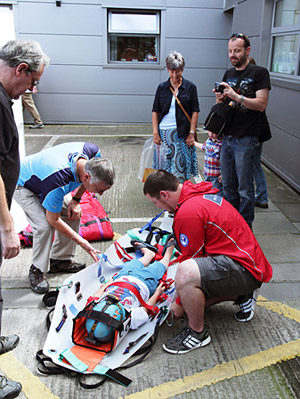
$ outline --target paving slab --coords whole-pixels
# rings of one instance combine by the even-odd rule
[[[30,155],[36,153],[40,151],[49,143],[49,136],[41,136],[37,141],[37,139],[36,135],[32,135],[31,137],[27,137],[26,140],[26,155]]]
[[[259,217],[255,217],[253,225],[253,230],[255,234],[273,234],[271,233],[279,234],[298,233],[298,231],[288,218],[284,216],[282,212],[272,212],[271,210],[266,212],[260,212]]]
[[[277,203],[277,206],[282,213],[290,220],[294,223],[300,223],[300,200],[299,202],[293,203]]]
[[[300,282],[300,265],[299,260],[298,262],[292,263],[272,264],[273,270],[273,274],[272,281],[281,282]]]
[[[255,234],[257,240],[264,252],[264,253],[271,264],[275,263],[294,263],[299,261],[299,234],[283,234],[281,235],[274,231],[274,234]]]
[[[299,300],[299,290],[300,284],[299,280],[293,283],[283,282],[271,282],[263,285],[260,291],[261,295],[266,297],[272,301],[295,301]]]
[[[299,231],[300,233],[300,223],[294,223],[294,225]]]
[[[291,202],[299,203],[299,195],[291,188],[280,182],[280,185],[276,185],[278,186],[272,188],[272,190],[269,190],[269,196],[272,201],[278,203],[293,203]]]

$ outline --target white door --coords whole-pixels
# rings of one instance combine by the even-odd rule
[[[13,14],[12,5],[0,5],[0,47],[2,47],[7,41],[15,39],[15,32],[14,19]],[[22,104],[21,99],[15,101],[15,104],[13,105],[13,109],[15,120],[19,133],[19,140],[20,142],[19,147],[21,159],[25,154],[24,129],[24,123],[22,109]]]
[[[7,41],[15,39],[15,31],[13,14],[12,5],[0,5],[0,47],[2,47]],[[22,109],[22,103],[20,99],[14,101],[13,109],[15,121],[18,129],[19,135],[19,149],[21,158],[25,156],[24,126],[23,116]],[[28,223],[24,213],[20,206],[13,200],[12,202],[11,213],[14,219],[15,224],[15,228],[17,232],[21,231]]]

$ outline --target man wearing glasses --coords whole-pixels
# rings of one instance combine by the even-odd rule
[[[81,209],[79,204],[81,197],[86,190],[101,195],[113,185],[115,176],[114,167],[110,161],[101,157],[100,150],[96,145],[86,142],[72,142],[62,144],[42,150],[38,153],[25,157],[21,164],[21,169],[14,198],[23,209],[33,230],[33,260],[29,272],[29,280],[31,289],[38,294],[43,294],[49,290],[49,284],[44,275],[47,271],[50,263],[49,273],[73,273],[85,268],[85,264],[73,260],[77,243],[97,262],[98,260],[97,254],[101,252],[96,249],[85,239],[78,234],[81,215]],[[73,197],[70,193],[76,191]]]
[[[17,256],[20,250],[20,242],[14,228],[14,223],[10,213],[10,208],[12,199],[19,173],[20,162],[19,160],[18,137],[18,131],[14,119],[12,108],[12,99],[17,99],[28,89],[32,89],[35,84],[41,77],[45,67],[49,64],[50,60],[42,50],[39,44],[33,41],[17,40],[7,42],[4,46],[0,48],[0,204],[0,267],[2,262],[2,256],[6,259],[10,259]],[[4,376],[0,376],[0,398],[10,398],[18,396],[22,388],[20,383],[6,379]],[[19,341],[19,337],[16,335],[0,336],[0,355],[15,348]],[[3,301],[0,280],[0,331],[1,325]]]
[[[224,196],[241,214],[251,228],[254,218],[255,194],[254,190],[253,175],[254,155],[256,146],[258,146],[258,137],[260,130],[260,122],[261,114],[267,107],[269,92],[271,88],[269,73],[265,68],[249,63],[250,43],[249,38],[245,35],[241,33],[235,33],[230,37],[228,45],[229,58],[233,67],[227,70],[224,75],[222,85],[224,89],[223,92],[215,92],[217,102],[223,102],[228,98],[234,101],[233,116],[231,122],[225,127],[221,153],[221,168]],[[240,81],[237,88],[238,81]]]

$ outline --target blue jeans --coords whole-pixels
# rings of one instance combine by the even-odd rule
[[[229,201],[240,213],[251,228],[254,218],[254,206],[255,202],[253,173],[254,157],[258,142],[257,137],[249,136],[239,138],[231,136],[224,136],[221,151],[221,169],[223,190],[225,199]]]
[[[212,182],[213,186],[213,188],[217,188],[219,190],[218,195],[222,196],[223,198],[223,190],[222,183],[219,182],[219,176],[208,176],[205,174],[204,173],[205,181]]]
[[[268,202],[267,184],[266,181],[265,175],[261,165],[261,158],[263,143],[259,143],[258,147],[256,147],[254,158],[254,178],[256,186],[256,190],[255,199],[259,204],[264,204]]]
[[[151,296],[154,294],[161,278],[162,278],[167,268],[160,262],[156,261],[145,267],[138,259],[132,259],[124,265],[124,266],[121,270],[117,275],[113,277],[113,280],[117,280],[119,278],[123,276],[131,276],[137,278],[143,282],[148,288]]]

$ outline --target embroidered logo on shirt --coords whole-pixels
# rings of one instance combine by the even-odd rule
[[[189,243],[189,240],[187,236],[184,234],[180,234],[180,243],[184,246],[182,247],[186,247]]]
[[[209,200],[215,203],[220,206],[222,205],[223,197],[220,196],[216,194],[205,194],[203,197],[204,199]]]

